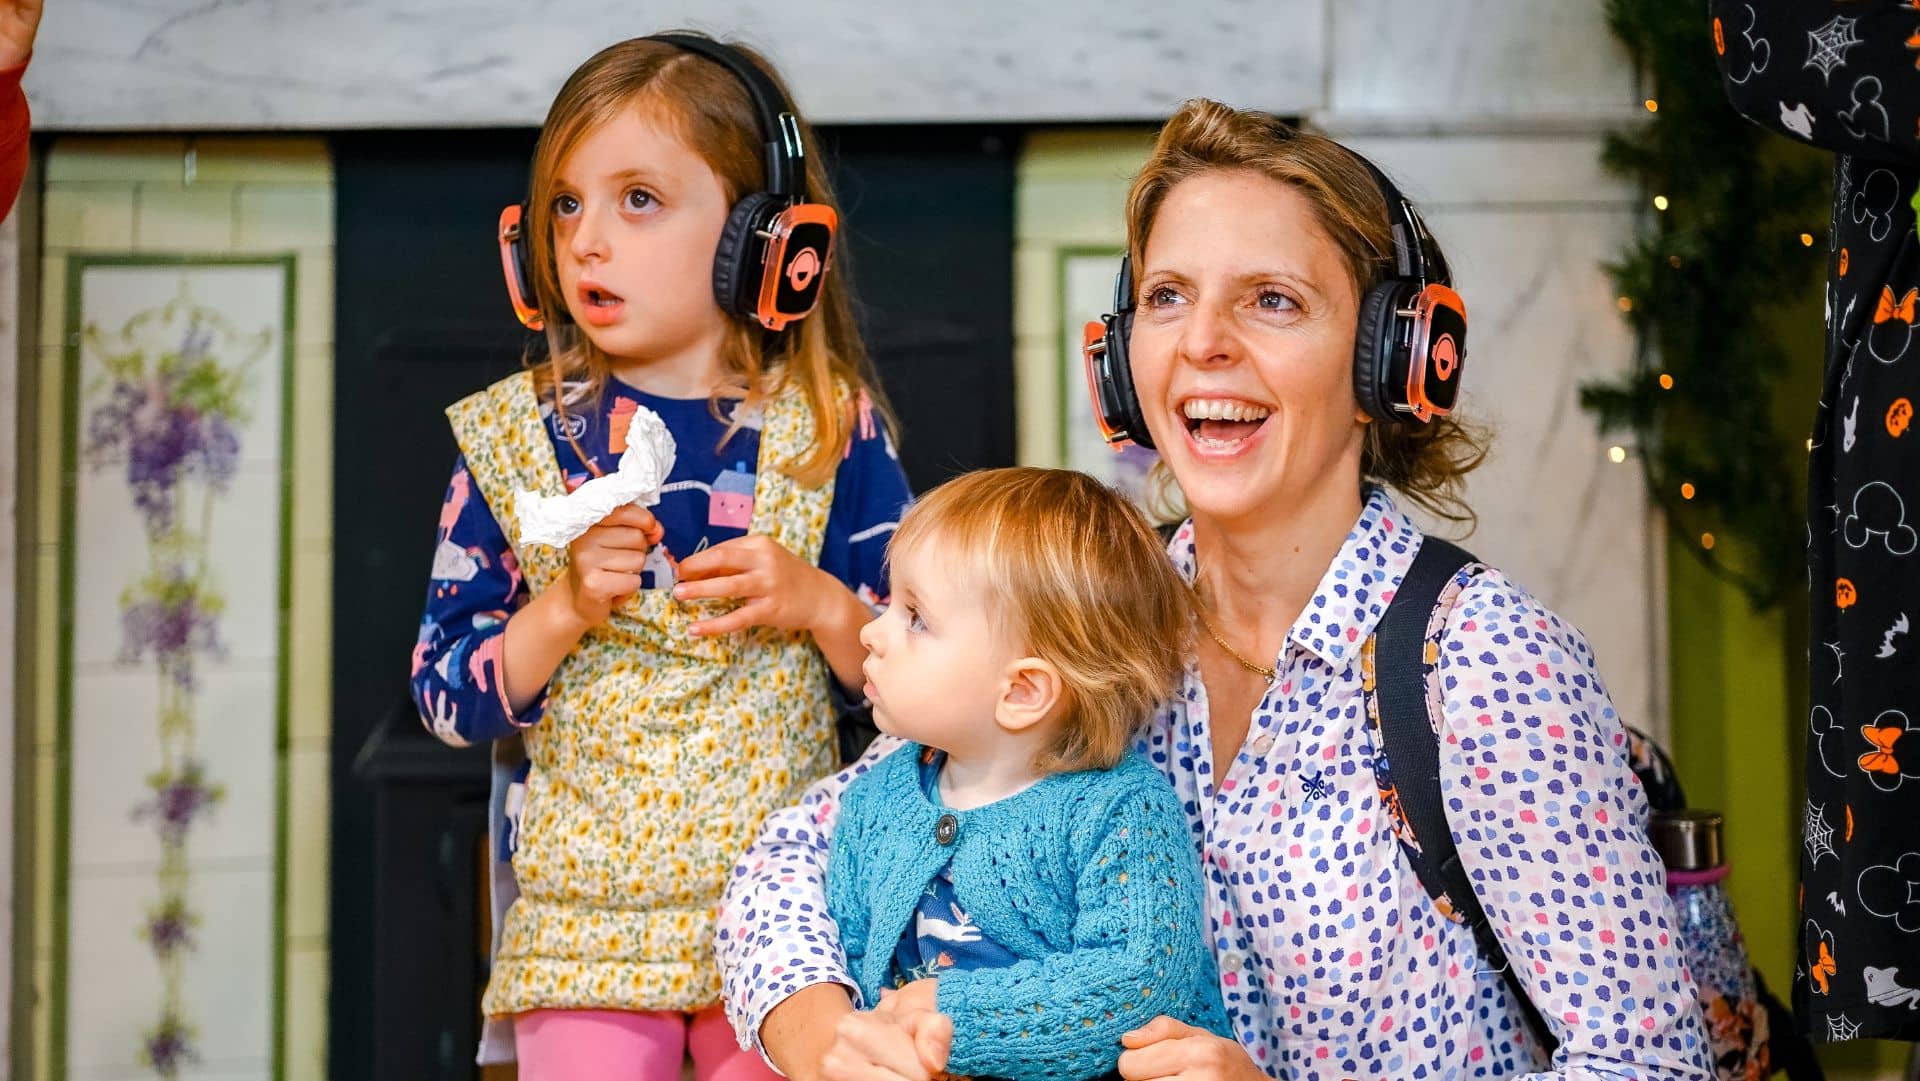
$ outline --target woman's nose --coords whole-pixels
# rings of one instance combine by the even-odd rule
[[[1223,304],[1204,302],[1193,307],[1182,325],[1177,346],[1181,359],[1200,364],[1229,359],[1233,353],[1234,336],[1231,311]]]

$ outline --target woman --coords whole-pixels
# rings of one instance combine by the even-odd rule
[[[1483,453],[1465,428],[1445,416],[1410,424],[1363,410],[1353,378],[1362,297],[1394,271],[1393,213],[1371,167],[1338,144],[1214,102],[1192,101],[1166,125],[1128,200],[1134,315],[1128,346],[1140,417],[1191,511],[1168,552],[1194,586],[1205,624],[1180,693],[1149,724],[1140,745],[1180,792],[1202,861],[1210,935],[1236,1042],[1160,1019],[1125,1038],[1123,1078],[1511,1077],[1549,1067],[1502,972],[1483,958],[1470,932],[1436,909],[1396,840],[1394,815],[1376,783],[1362,649],[1423,540],[1386,488],[1447,518],[1466,519],[1461,482]],[[1555,1077],[1709,1077],[1694,989],[1675,940],[1662,867],[1644,837],[1645,801],[1625,759],[1624,735],[1581,636],[1497,570],[1478,570],[1464,584],[1441,631],[1436,682],[1444,691],[1439,776],[1459,856],[1520,983],[1557,1040]],[[923,1011],[854,1012],[820,886],[837,793],[860,764],[770,819],[730,885],[717,945],[735,1027],[790,1077],[925,1078],[945,1061],[942,1020]]]

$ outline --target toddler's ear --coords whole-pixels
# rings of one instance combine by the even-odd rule
[[[1037,657],[1021,657],[1009,664],[1002,679],[1001,692],[995,711],[995,720],[1007,732],[1023,732],[1047,720],[1057,712],[1065,697],[1064,682],[1059,671],[1052,663]]]

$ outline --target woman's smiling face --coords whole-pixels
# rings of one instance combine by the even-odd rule
[[[1141,254],[1129,355],[1147,429],[1195,513],[1224,521],[1284,508],[1333,483],[1358,491],[1364,425],[1351,385],[1359,295],[1345,259],[1304,195],[1288,185],[1249,170],[1221,170],[1179,181],[1165,196]]]

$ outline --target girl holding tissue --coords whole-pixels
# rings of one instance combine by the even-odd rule
[[[860,630],[886,595],[884,544],[909,497],[852,317],[845,275],[831,266],[836,207],[825,173],[771,66],[751,51],[687,33],[620,42],[586,61],[559,91],[535,149],[529,202],[502,215],[502,255],[515,308],[529,327],[544,330],[548,357],[448,409],[462,454],[447,493],[411,684],[424,720],[439,738],[456,745],[523,735],[528,762],[505,798],[500,848],[513,873],[495,879],[511,902],[498,926],[481,1061],[519,1057],[523,1080],[676,1077],[689,1050],[700,1081],[771,1077],[757,1055],[739,1052],[721,1015],[709,939],[724,880],[764,817],[835,766],[834,697],[862,685]]]

